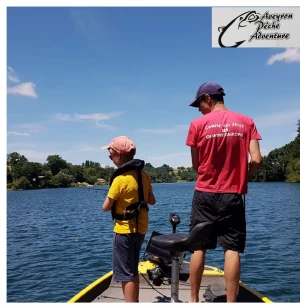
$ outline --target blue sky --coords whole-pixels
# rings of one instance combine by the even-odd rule
[[[7,15],[7,153],[18,152],[26,156],[29,161],[45,162],[48,155],[58,154],[70,163],[80,164],[86,160],[99,161],[103,166],[112,164],[106,152],[99,149],[117,135],[127,135],[137,143],[137,158],[143,159],[156,167],[167,164],[173,167],[191,166],[190,149],[185,144],[188,128],[191,121],[201,115],[196,109],[188,106],[193,99],[199,86],[206,81],[214,81],[222,85],[226,93],[225,104],[227,108],[247,115],[253,118],[263,139],[260,143],[263,155],[291,141],[296,137],[297,121],[300,117],[300,49],[250,48],[224,49],[211,47],[211,7],[180,7],[134,8],[130,7],[94,8],[49,7],[39,8],[24,7],[20,8],[8,8]]]

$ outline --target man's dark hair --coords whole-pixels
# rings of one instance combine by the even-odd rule
[[[224,103],[224,100],[223,95],[219,94],[214,94],[216,95],[210,95],[211,98],[215,103],[220,102]]]

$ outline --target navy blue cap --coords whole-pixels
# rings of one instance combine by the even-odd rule
[[[220,95],[225,96],[224,90],[219,84],[212,82],[206,82],[200,86],[196,94],[196,98],[194,100],[189,106],[195,107],[199,107],[199,102],[197,102],[198,98],[206,94],[211,95]]]

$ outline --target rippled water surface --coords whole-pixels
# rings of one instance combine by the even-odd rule
[[[112,234],[113,224],[110,214],[102,211],[101,206],[106,195],[105,191],[83,188],[71,188],[67,189],[50,189],[30,191],[7,191],[7,302],[66,302],[82,289],[111,269],[112,243]],[[241,255],[242,265],[242,281],[276,302],[300,302],[300,185],[284,183],[250,183],[249,192],[246,198],[247,220],[247,241],[245,254]],[[168,212],[175,211],[179,213],[181,220],[176,232],[187,233],[194,183],[175,183],[173,184],[152,184],[158,203],[149,209],[150,219],[149,230],[146,236],[146,241],[153,230],[163,233],[172,233],[172,228],[168,220]],[[223,252],[219,248],[208,252],[206,264],[223,268]]]

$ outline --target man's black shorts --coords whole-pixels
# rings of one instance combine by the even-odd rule
[[[226,250],[233,250],[242,253],[244,252],[246,239],[246,227],[245,210],[242,195],[231,193],[219,193],[203,192],[195,190],[192,205],[192,209],[190,219],[190,232],[198,223],[205,222],[213,222],[213,228],[208,239],[204,244],[203,249],[216,249],[217,243]]]

